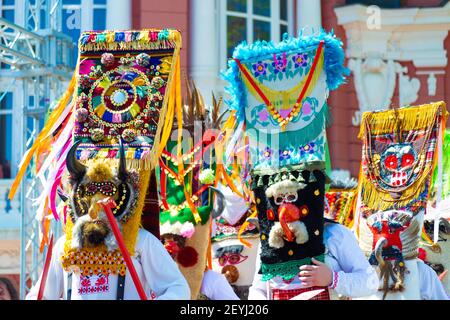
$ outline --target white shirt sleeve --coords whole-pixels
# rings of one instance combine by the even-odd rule
[[[333,270],[333,288],[337,293],[345,296],[354,298],[368,296],[374,294],[378,291],[379,283],[379,279],[375,271],[368,261],[358,244],[356,238],[351,231],[342,225],[329,223],[325,225],[326,229],[325,243],[328,249],[328,253],[337,263],[331,266]]]
[[[60,256],[62,255],[65,238],[63,235],[56,243],[53,249],[46,282],[43,296],[42,300],[58,300],[63,298],[64,282],[64,273],[62,268],[61,263],[59,263]],[[36,300],[38,296],[40,286],[42,278],[42,273],[40,277],[35,285],[31,288],[29,292],[26,296],[26,300]]]
[[[141,230],[138,236],[142,237],[143,243],[141,255],[141,262],[144,274],[150,288],[155,292],[157,300],[190,300],[190,292],[189,285],[176,264],[162,244],[157,238],[147,231]]]
[[[450,300],[449,296],[446,292],[444,287],[442,283],[439,279],[435,271],[431,267],[427,265],[422,261],[418,259],[417,265],[419,272],[420,284],[421,300]]]
[[[206,295],[209,299],[214,300],[239,300],[239,298],[236,294],[231,286],[225,277],[225,276],[212,270],[207,270],[204,275],[201,288],[201,292]]]

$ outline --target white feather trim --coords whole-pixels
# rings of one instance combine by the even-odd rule
[[[274,197],[278,195],[290,193],[288,194],[296,194],[299,189],[303,189],[306,185],[306,184],[293,181],[289,180],[283,180],[285,181],[278,182],[270,186],[265,192],[267,197]]]

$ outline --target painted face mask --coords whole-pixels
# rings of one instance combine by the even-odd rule
[[[219,185],[219,189],[223,192],[225,199],[225,209],[221,216],[215,219],[213,227],[212,246],[212,267],[214,271],[224,274],[237,295],[242,299],[247,300],[249,287],[251,286],[255,272],[256,263],[259,240],[258,224],[256,219],[252,219],[252,212],[244,200],[225,185]]]
[[[301,265],[310,263],[312,257],[323,260],[324,247],[323,240],[323,217],[325,184],[328,180],[325,171],[327,144],[325,130],[329,111],[326,102],[330,90],[336,89],[344,80],[343,53],[340,41],[330,34],[324,33],[309,37],[292,38],[286,37],[278,44],[259,42],[252,44],[241,44],[235,50],[224,78],[231,84],[227,89],[231,96],[230,105],[236,112],[238,124],[245,128],[245,134],[248,139],[248,159],[246,163],[251,179],[251,188],[254,193],[260,227],[261,255],[261,270],[263,282],[279,276],[286,281],[296,276]]]
[[[103,31],[82,32],[79,43],[79,54],[72,117],[66,129],[61,129],[64,133],[72,131],[74,145],[68,149],[66,162],[69,175],[66,201],[68,217],[66,227],[66,242],[63,266],[66,270],[79,269],[84,276],[113,273],[125,276],[126,268],[105,214],[98,201],[111,197],[117,205],[111,209],[122,232],[125,244],[132,257],[134,252],[151,171],[157,164],[156,151],[161,148],[160,137],[164,132],[168,120],[164,118],[165,113],[173,111],[174,106],[168,103],[169,95],[177,93],[170,89],[174,83],[178,82],[180,34],[175,30],[132,30],[128,31]]]
[[[446,118],[447,113],[443,102],[380,112],[365,113],[362,120],[360,136],[363,140],[362,173],[359,183],[360,200],[358,223],[360,245],[381,277],[380,297],[390,299],[420,299],[419,285],[415,279],[419,278],[417,266],[418,246],[427,204],[432,173],[436,162],[436,147],[440,138],[439,132]]]

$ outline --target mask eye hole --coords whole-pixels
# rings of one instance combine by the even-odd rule
[[[239,262],[240,260],[240,256],[237,254],[233,254],[229,256],[228,260],[230,264],[235,264]]]
[[[276,202],[274,203],[278,205],[282,204],[284,199],[283,196],[277,196],[274,201]]]
[[[393,171],[391,170],[396,170],[398,165],[398,159],[396,155],[388,155],[384,161],[384,164],[387,169]]]
[[[411,154],[404,154],[402,157],[402,162],[401,164],[402,168],[407,168],[412,166],[414,162],[414,156]]]
[[[236,253],[232,254],[225,254],[218,259],[219,265],[223,267],[224,266],[227,264],[234,265],[238,264],[244,261],[248,258],[248,256],[244,256],[240,254]]]
[[[288,195],[287,196],[287,201],[290,202],[295,202],[297,199],[297,194],[290,194]]]
[[[116,193],[117,189],[114,185],[110,183],[107,183],[101,186],[101,190],[102,194],[107,195],[112,195]]]
[[[97,189],[97,185],[93,183],[91,183],[87,185],[86,192],[87,194],[92,195],[96,193],[98,188]]]

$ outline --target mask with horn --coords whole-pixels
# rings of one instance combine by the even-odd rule
[[[108,163],[98,160],[93,160],[87,165],[82,164],[76,157],[76,151],[80,142],[75,143],[67,155],[67,167],[70,177],[71,192],[69,199],[70,206],[68,211],[71,219],[74,224],[72,236],[72,248],[95,247],[105,243],[109,249],[115,249],[117,246],[105,214],[97,202],[108,197],[112,197],[118,205],[113,209],[113,213],[119,224],[127,222],[131,215],[135,213],[135,209],[138,197],[138,177],[135,171],[127,172],[124,147],[121,141],[119,141],[119,159],[117,167],[113,167]]]

